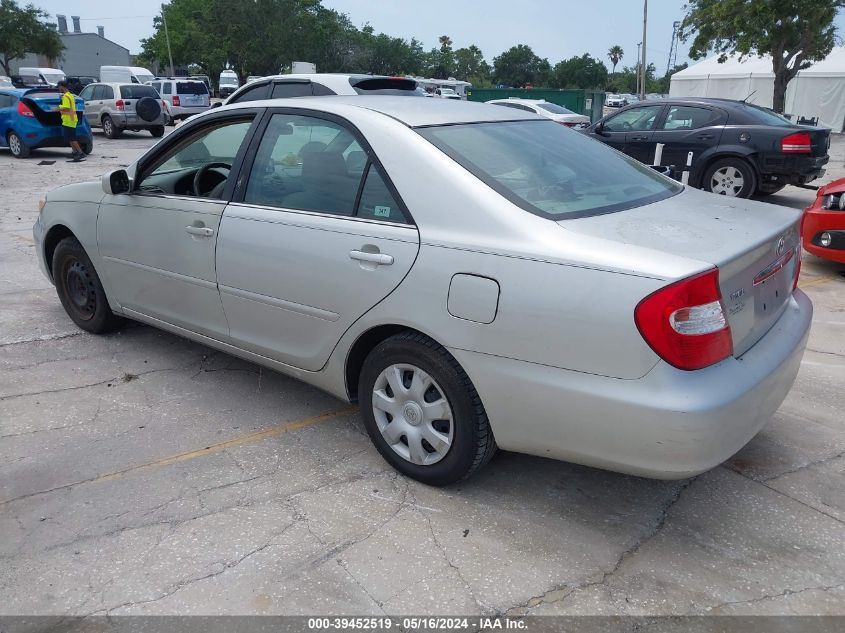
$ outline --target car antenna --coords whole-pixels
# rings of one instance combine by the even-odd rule
[[[758,90],[753,90],[748,96],[742,100],[741,99],[741,103],[746,103],[748,99],[752,97],[757,91]]]

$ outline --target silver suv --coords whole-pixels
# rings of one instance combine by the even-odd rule
[[[154,88],[147,85],[116,83],[93,83],[85,87],[79,95],[85,102],[84,115],[92,128],[101,127],[105,135],[111,139],[119,137],[124,130],[138,131],[147,130],[155,137],[164,136],[166,117],[165,104]]]
[[[168,109],[171,116],[174,120],[184,119],[209,109],[210,105],[209,90],[203,81],[185,77],[180,79],[169,79],[157,78],[153,81],[146,84],[152,86],[159,94],[162,99],[168,102]]]

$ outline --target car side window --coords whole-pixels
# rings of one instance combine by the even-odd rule
[[[356,198],[366,163],[366,155],[349,130],[334,122],[314,117],[283,114],[275,114],[270,120],[256,154],[244,197],[246,203],[348,216],[354,216]]]
[[[337,93],[323,84],[316,82],[312,82],[312,91],[314,96],[325,96],[336,95]]]
[[[367,173],[356,213],[357,217],[403,223],[407,222],[399,204],[389,189],[378,168],[372,163],[367,164]]]
[[[91,100],[96,86],[90,85],[82,90],[79,96],[81,98],[85,101]]]
[[[195,132],[182,141],[170,146],[146,166],[138,182],[138,190],[181,195],[199,195],[203,197],[219,198],[232,166],[252,124],[252,117],[213,123]],[[215,168],[209,168],[208,178],[210,182],[199,194],[193,189],[194,179],[199,170],[215,163]]]
[[[260,100],[267,98],[267,95],[269,84],[268,82],[261,82],[247,88],[237,96],[238,97],[229,103],[237,103]]]
[[[689,130],[701,128],[715,123],[721,117],[718,112],[705,108],[690,106],[671,106],[668,113],[666,120],[663,125],[663,129],[668,130],[685,129]]]
[[[172,93],[172,84],[168,82],[165,82],[162,86],[164,95],[171,95]]]
[[[635,108],[622,112],[612,117],[606,121],[603,127],[606,131],[615,132],[640,131],[646,131],[654,129],[655,123],[659,114],[663,107],[662,105],[654,105]]]
[[[310,82],[278,82],[273,85],[272,93],[270,98],[287,98],[305,96],[312,96],[312,91]]]
[[[104,86],[100,85],[95,86],[91,96],[91,100],[103,100],[103,90]]]
[[[115,98],[114,91],[113,87],[105,85],[101,87],[102,89],[100,99],[105,100],[110,100]]]

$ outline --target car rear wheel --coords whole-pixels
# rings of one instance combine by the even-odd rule
[[[155,126],[149,129],[152,136],[156,138],[159,138],[163,136],[165,132],[165,126],[161,125],[162,126]]]
[[[102,123],[103,131],[106,137],[110,139],[114,139],[119,137],[122,131],[116,126],[111,118],[107,115],[103,117]]]
[[[723,158],[715,161],[707,168],[703,176],[702,188],[706,191],[730,197],[748,198],[756,191],[757,185],[754,171],[746,161],[736,158]]]
[[[30,149],[23,141],[16,132],[12,131],[8,132],[7,140],[8,146],[13,157],[18,158],[27,158],[30,154]]]
[[[422,334],[407,332],[392,336],[374,348],[365,360],[359,382],[359,399],[364,424],[371,439],[382,456],[400,473],[430,485],[446,485],[467,477],[487,463],[496,450],[496,444],[481,400],[471,381],[459,364],[447,350]]]
[[[53,277],[59,298],[68,315],[78,327],[92,333],[104,333],[117,329],[126,321],[111,311],[105,292],[95,269],[81,244],[74,237],[67,237],[58,244],[53,254],[52,267]]]

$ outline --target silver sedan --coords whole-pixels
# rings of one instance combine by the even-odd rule
[[[808,336],[813,306],[795,285],[800,267],[799,211],[694,191],[585,136],[532,114],[486,104],[382,96],[253,102],[219,108],[191,119],[130,166],[93,181],[54,189],[46,197],[34,230],[41,265],[72,321],[87,331],[103,334],[130,318],[158,327],[302,379],[361,407],[363,421],[377,449],[398,471],[424,482],[443,486],[481,468],[499,448],[658,478],[682,478],[711,469],[747,443],[776,411],[794,381]]]

